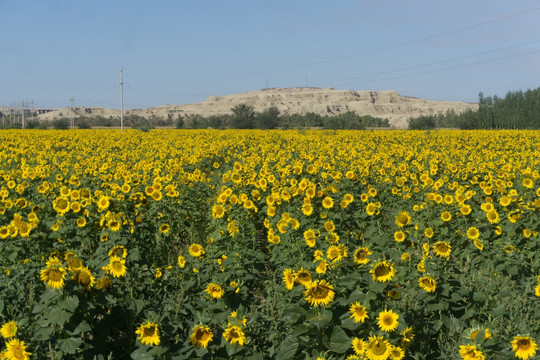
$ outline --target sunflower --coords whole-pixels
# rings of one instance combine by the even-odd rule
[[[448,259],[451,253],[451,245],[448,243],[444,241],[438,241],[440,242],[436,242],[433,246],[433,249],[436,255],[437,256]]]
[[[12,321],[5,323],[0,329],[0,334],[6,339],[13,337],[17,334],[18,329],[16,323],[13,321]]]
[[[331,197],[327,196],[322,200],[322,205],[325,209],[329,209],[333,207],[334,203],[333,199]]]
[[[403,242],[405,240],[406,236],[404,232],[402,231],[396,231],[394,234],[394,240],[397,242]]]
[[[184,268],[186,264],[186,261],[184,256],[180,255],[179,255],[177,259],[178,264],[180,268]]]
[[[194,257],[199,257],[203,255],[204,255],[205,251],[203,247],[200,245],[196,243],[194,243],[190,245],[189,250],[189,254]]]
[[[386,310],[385,308],[385,310],[379,313],[378,320],[378,325],[381,330],[385,332],[388,332],[393,331],[397,328],[399,315],[395,313],[391,310]]]
[[[540,284],[538,284],[535,288],[535,295],[536,297],[540,297]]]
[[[159,231],[164,234],[168,233],[170,230],[170,225],[168,224],[163,224],[159,227]]]
[[[309,229],[304,232],[304,238],[307,245],[312,248],[315,247],[316,243],[316,237],[315,232],[313,229]]]
[[[474,240],[473,242],[474,242],[475,247],[481,251],[484,249],[484,245],[482,241],[478,240]]]
[[[476,338],[481,331],[484,331],[484,337],[483,335],[484,340],[485,340],[492,337],[492,335],[489,331],[489,328],[484,329],[486,330],[479,329],[477,328],[471,332],[469,338],[472,340],[476,340]]]
[[[370,360],[385,360],[389,358],[391,348],[391,344],[381,336],[370,336],[368,342],[366,346],[365,356]]]
[[[401,211],[396,215],[395,220],[396,225],[400,227],[404,227],[411,223],[411,218],[408,212],[406,211]]]
[[[204,347],[205,348],[207,347],[209,342],[211,342],[213,338],[213,334],[209,327],[202,325],[194,327],[191,337],[190,338],[191,343],[198,348]]]
[[[289,268],[288,268],[283,271],[283,282],[284,282],[287,289],[290,290],[293,288],[295,280],[295,274],[293,270]]]
[[[109,277],[107,276],[105,276],[100,278],[97,281],[97,288],[101,290],[105,289],[113,285]]]
[[[40,279],[45,282],[48,287],[55,289],[61,289],[64,285],[65,278],[67,271],[63,268],[61,262],[55,257],[51,257],[47,262],[46,268],[41,270],[40,275]]]
[[[396,346],[392,346],[390,352],[390,358],[393,360],[401,360],[403,359],[405,355],[405,351],[400,347]]]
[[[356,355],[362,356],[365,352],[367,343],[364,340],[357,337],[354,337],[352,341],[352,347]]]
[[[371,261],[367,258],[367,256],[372,254],[372,252],[366,247],[359,247],[355,252],[353,256],[354,256],[354,262],[362,266],[365,265]]]
[[[333,221],[331,220],[327,220],[324,225],[325,230],[328,232],[333,232],[335,229],[335,225]]]
[[[160,333],[159,329],[158,324],[152,323],[148,321],[147,323],[140,326],[135,332],[138,336],[138,338],[142,344],[147,345],[151,345],[158,346],[160,343]]]
[[[127,269],[125,265],[125,260],[124,260],[117,256],[111,256],[109,260],[110,260],[109,264],[107,267],[108,270],[113,277],[125,277],[126,275],[126,271]]]
[[[491,210],[485,214],[488,221],[492,224],[495,224],[499,222],[500,220],[499,214],[495,210]]]
[[[515,356],[521,359],[526,359],[531,358],[535,355],[538,348],[537,344],[534,341],[531,337],[525,336],[516,336],[511,343]]]
[[[59,198],[53,201],[53,208],[58,214],[63,215],[69,211],[70,209],[70,204],[68,200],[64,198]]]
[[[437,283],[436,280],[429,276],[424,276],[420,278],[419,278],[418,282],[420,287],[426,291],[426,292],[431,293],[435,291]]]
[[[452,217],[451,213],[448,211],[444,211],[441,215],[441,219],[446,222],[447,222],[451,221]]]
[[[77,220],[77,225],[78,227],[82,227],[86,226],[87,222],[85,217],[79,217]]]
[[[327,258],[330,260],[337,261],[341,259],[341,255],[339,246],[333,245],[327,249]]]
[[[367,204],[366,209],[366,213],[370,216],[371,216],[377,213],[378,211],[377,205],[371,202]]]
[[[309,203],[304,203],[301,208],[302,212],[305,216],[310,216],[313,212],[313,206]]]
[[[73,279],[77,281],[81,286],[83,289],[88,290],[94,285],[95,279],[88,267],[82,267],[78,269],[78,270],[74,272]]]
[[[485,359],[484,355],[481,351],[477,349],[476,345],[472,345],[469,344],[465,345],[461,345],[459,351],[460,356],[465,360],[483,360]]]
[[[223,333],[223,338],[224,336],[225,340],[232,344],[233,344],[237,343],[238,345],[243,346],[246,342],[246,336],[243,330],[240,326],[234,325],[225,329]]]
[[[301,269],[295,273],[295,281],[301,285],[305,287],[311,283],[312,282],[312,278],[310,273],[306,270],[301,267]]]
[[[124,258],[126,258],[128,254],[128,252],[125,246],[121,245],[116,245],[109,251],[108,255],[109,257],[116,256]]]
[[[464,204],[460,206],[460,212],[464,215],[468,215],[470,214],[472,210],[469,204]]]
[[[213,206],[212,211],[212,216],[217,219],[217,218],[221,218],[223,217],[225,213],[225,209],[222,205],[218,204],[217,204]]]
[[[480,234],[479,230],[475,227],[470,227],[467,231],[466,233],[468,238],[474,240],[478,239],[478,238]]]
[[[432,228],[429,227],[424,230],[424,235],[428,238],[432,238],[434,234],[434,232]]]
[[[355,302],[350,306],[349,311],[351,314],[348,318],[352,318],[355,323],[359,323],[360,322],[362,323],[369,317],[367,313],[366,307],[362,305],[358,302]]]
[[[406,349],[409,347],[413,340],[415,335],[414,336],[413,328],[409,326],[404,331],[403,329],[402,336],[403,336],[400,342],[401,347],[405,349]]]
[[[333,301],[334,295],[334,290],[333,286],[328,283],[324,280],[318,280],[309,284],[304,292],[304,296],[307,302],[308,302],[313,306],[326,305]]]
[[[26,352],[26,347],[23,341],[16,339],[12,339],[6,343],[6,349],[5,353],[6,355],[6,359],[13,360],[26,360],[30,359],[31,352]]]
[[[391,280],[394,276],[396,272],[395,268],[394,268],[393,264],[387,261],[383,261],[375,264],[370,271],[372,275],[374,281],[381,282],[385,282]]]
[[[224,291],[219,285],[214,283],[209,283],[205,291],[213,298],[215,299],[219,299],[223,296],[225,292]]]

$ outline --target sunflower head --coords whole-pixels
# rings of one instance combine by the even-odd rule
[[[411,220],[411,218],[408,212],[406,211],[401,211],[396,215],[395,220],[396,225],[400,227],[404,227],[410,224]]]

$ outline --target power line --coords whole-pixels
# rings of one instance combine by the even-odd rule
[[[417,65],[415,65],[397,69],[362,75],[345,78],[334,80],[318,82],[313,83],[314,85],[333,84],[341,82],[381,75],[383,75],[409,70],[430,66],[436,65],[478,56],[519,47],[522,46],[540,43],[540,39],[528,42],[517,44],[495,49],[472,54],[451,58],[433,62]]]
[[[395,79],[415,76],[444,71],[451,70],[458,68],[471,66],[489,63],[517,57],[525,56],[533,54],[540,53],[540,49],[524,53],[502,57],[494,59],[486,60],[467,64],[463,64],[444,68],[427,71],[397,76],[378,79],[363,81],[364,82],[343,84],[344,85],[355,85],[359,84],[377,82],[391,80]]]

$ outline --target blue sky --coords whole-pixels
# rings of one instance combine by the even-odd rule
[[[533,0],[453,0],[370,1],[274,0],[113,1],[0,0],[0,106],[31,99],[38,107],[68,107],[70,97],[75,97],[75,105],[120,108],[120,67],[124,68],[124,107],[141,108],[170,104],[184,104],[202,101],[212,95],[222,95],[273,87],[315,86],[359,90],[395,90],[404,95],[439,100],[476,101],[479,93],[502,96],[509,90],[536,89],[540,84],[540,2]]]

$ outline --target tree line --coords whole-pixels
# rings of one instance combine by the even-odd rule
[[[522,91],[511,91],[507,92],[504,98],[496,96],[485,96],[481,91],[479,94],[479,105],[477,110],[467,109],[464,113],[458,114],[453,110],[433,115],[425,115],[408,119],[409,129],[457,128],[462,129],[540,129],[540,88],[532,90]]]

